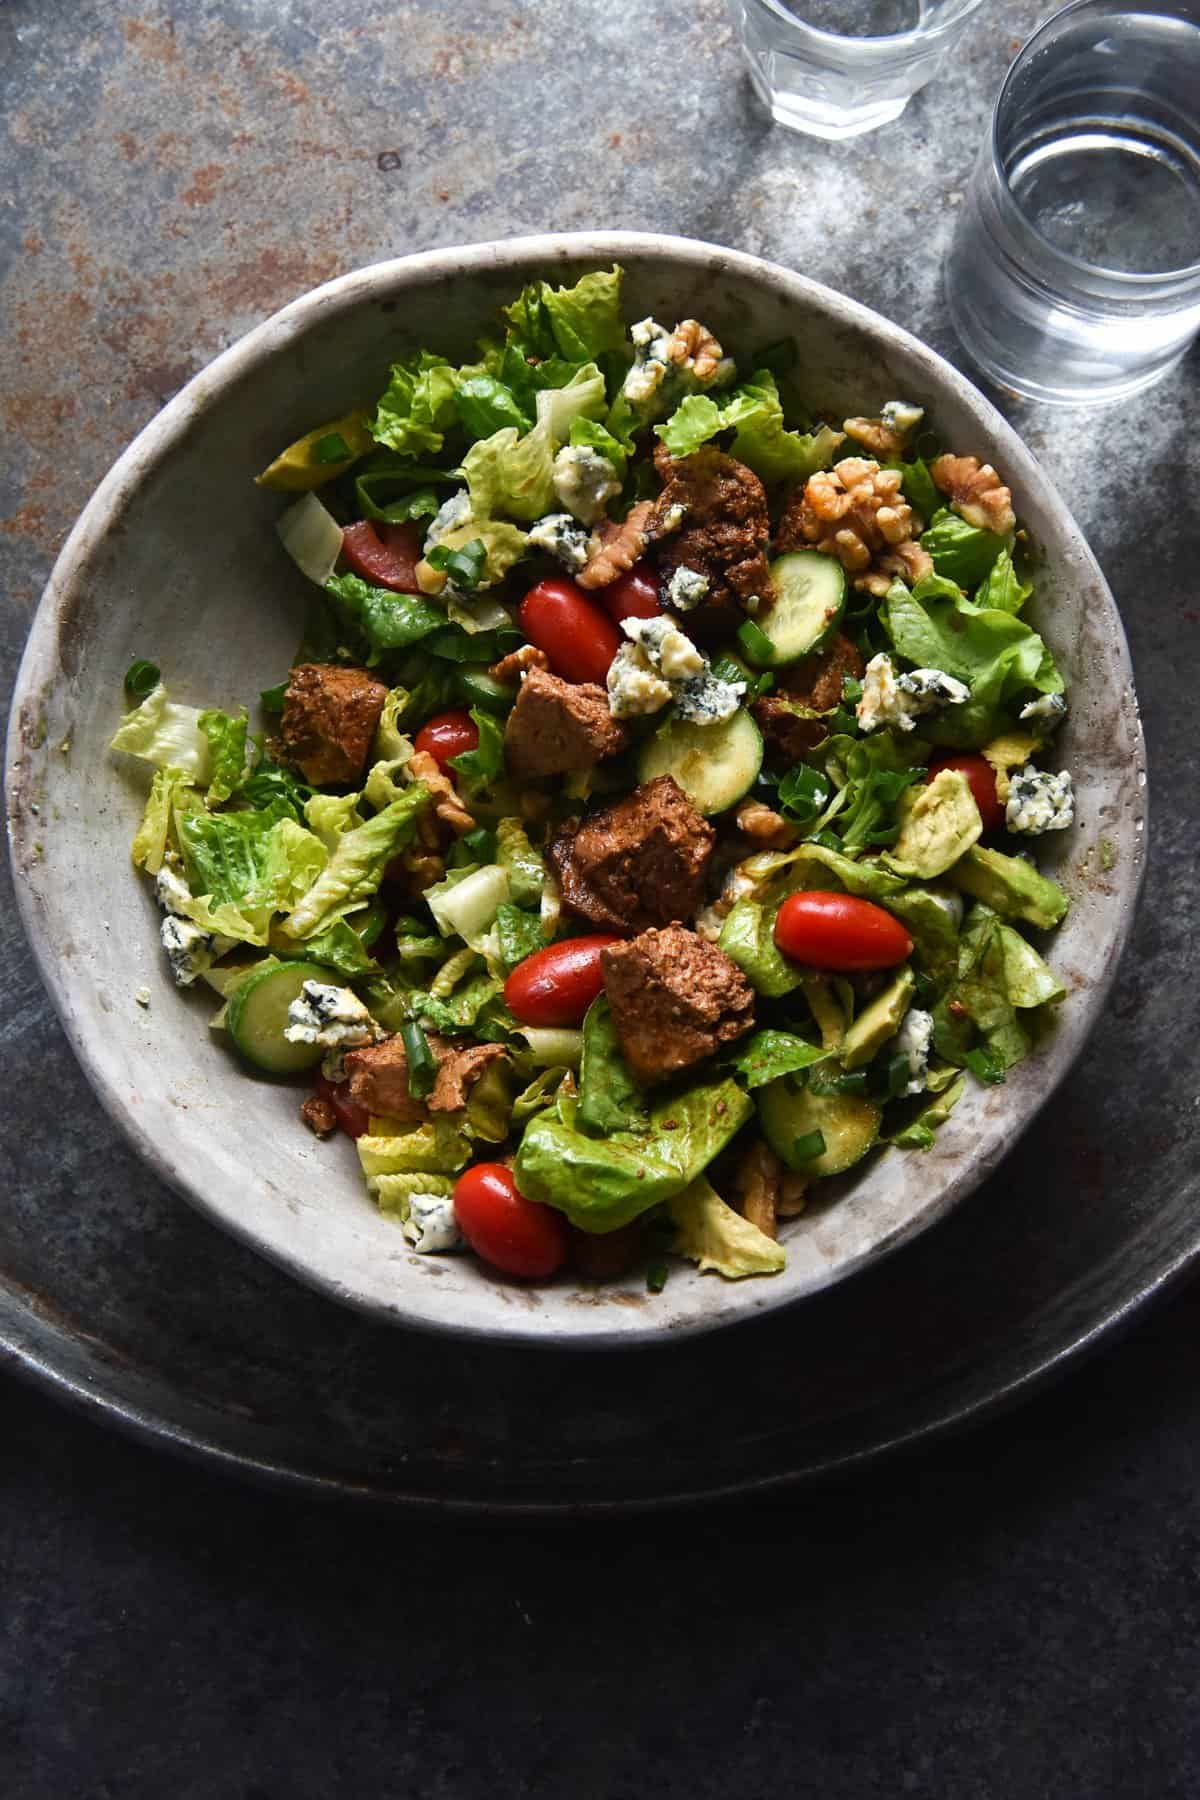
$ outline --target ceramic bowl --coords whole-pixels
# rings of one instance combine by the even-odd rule
[[[1067,1073],[1103,1003],[1132,917],[1143,860],[1143,751],[1126,645],[1111,593],[1065,506],[1008,425],[964,377],[909,335],[853,301],[779,267],[711,245],[650,235],[606,233],[516,240],[420,254],[358,271],[305,295],[250,333],[189,383],[140,434],[97,490],[63,549],[39,608],[20,673],[9,743],[8,806],[18,897],[42,973],[76,1053],[102,1102],[154,1170],[222,1227],[330,1297],[407,1324],[568,1345],[608,1346],[703,1329],[797,1300],[882,1257],[934,1222],[994,1169]],[[794,336],[802,387],[814,409],[868,414],[896,394],[923,404],[946,443],[989,459],[1003,472],[1041,561],[1036,615],[1068,679],[1073,708],[1060,740],[1078,792],[1076,828],[1043,841],[1039,854],[1073,901],[1051,954],[1070,991],[1050,1040],[997,1088],[972,1085],[929,1153],[874,1156],[819,1207],[784,1227],[789,1266],[780,1276],[730,1283],[677,1264],[663,1294],[648,1297],[640,1279],[598,1288],[567,1278],[537,1289],[494,1278],[471,1257],[418,1257],[368,1199],[349,1140],[318,1143],[297,1120],[298,1090],[248,1078],[207,1024],[213,997],[176,991],[159,948],[155,903],[128,858],[146,787],[137,766],[106,751],[122,705],[122,676],[134,654],[153,657],[180,700],[231,707],[278,680],[296,645],[304,588],[271,529],[278,502],[251,479],[289,438],[379,392],[390,359],[423,344],[463,357],[499,306],[535,275],[562,282],[617,259],[627,270],[627,318],[700,316],[736,351]]]

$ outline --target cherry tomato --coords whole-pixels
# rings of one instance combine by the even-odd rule
[[[415,565],[421,559],[423,539],[420,528],[414,523],[380,524],[365,520],[344,528],[342,551],[345,559],[353,571],[365,579],[394,591],[419,594]]]
[[[554,673],[569,682],[604,684],[610,665],[624,639],[612,621],[570,578],[549,578],[530,589],[518,609],[518,621],[527,638],[548,656]]]
[[[367,1133],[369,1128],[369,1110],[350,1096],[349,1085],[345,1082],[335,1084],[319,1074],[316,1086],[317,1095],[328,1102],[332,1108],[341,1129],[354,1139]]]
[[[454,1210],[459,1229],[477,1255],[505,1273],[528,1279],[541,1279],[554,1274],[567,1258],[567,1233],[563,1217],[550,1207],[528,1200],[518,1191],[512,1172],[502,1164],[478,1164],[467,1170],[458,1181],[454,1191]]]
[[[659,595],[659,584],[652,568],[646,561],[640,561],[627,572],[599,591],[599,597],[610,618],[617,624],[626,617],[648,618],[660,615],[663,610]]]
[[[479,741],[479,730],[466,710],[452,709],[433,715],[416,734],[413,749],[431,754],[444,770],[450,758],[477,748]]]
[[[903,962],[912,951],[912,940],[903,924],[882,908],[864,899],[843,893],[813,890],[794,893],[780,907],[774,930],[775,944],[786,956],[813,967],[844,972],[883,970]]]
[[[1005,823],[1005,809],[997,797],[995,772],[984,756],[976,752],[957,755],[938,755],[930,762],[926,779],[927,785],[944,769],[959,770],[965,775],[979,811],[985,832],[1001,828]]]
[[[578,1027],[586,1013],[604,985],[600,954],[607,945],[620,941],[614,934],[596,934],[556,942],[526,958],[509,974],[504,991],[505,1004],[522,1024],[540,1027]]]

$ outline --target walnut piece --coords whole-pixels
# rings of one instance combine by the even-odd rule
[[[739,804],[735,817],[737,828],[763,848],[782,850],[790,848],[798,841],[798,831],[780,815],[764,804],[750,799]]]
[[[880,598],[885,595],[893,579],[899,578],[911,586],[934,570],[933,559],[917,541],[911,540],[896,546],[895,550],[879,555],[872,571],[857,581],[856,586]]]
[[[418,750],[410,759],[408,768],[413,780],[423,782],[433,796],[435,816],[457,835],[461,836],[474,829],[476,822],[461,800],[453,782],[430,753]]]
[[[958,456],[948,453],[940,456],[932,463],[930,471],[936,486],[949,497],[952,507],[967,523],[1003,536],[1013,531],[1016,522],[1009,488],[1003,484],[994,468],[988,463],[981,464],[976,456]]]
[[[782,1175],[779,1198],[777,1202],[777,1217],[784,1218],[796,1216],[804,1211],[808,1178],[793,1171],[785,1170]]]
[[[596,544],[585,566],[575,578],[584,589],[595,589],[606,586],[631,568],[642,556],[650,540],[650,523],[655,510],[655,503],[647,500],[636,503],[622,522],[602,521],[595,535]]]
[[[303,1101],[299,1109],[301,1120],[318,1138],[326,1138],[334,1132],[337,1122],[336,1115],[330,1102],[321,1096],[313,1095]]]
[[[777,1238],[777,1217],[783,1171],[783,1163],[760,1137],[754,1141],[739,1163],[734,1179],[734,1188],[739,1198],[742,1215],[768,1237]]]
[[[676,325],[665,345],[667,361],[688,369],[700,383],[708,383],[718,371],[723,357],[722,346],[708,328],[695,319],[685,319]]]
[[[488,672],[492,679],[503,684],[513,684],[532,668],[548,671],[550,667],[549,659],[544,652],[533,644],[525,644],[505,656],[491,666]]]
[[[855,417],[843,421],[843,432],[876,456],[892,457],[899,454],[904,446],[907,434],[881,419]]]
[[[787,505],[777,535],[778,552],[811,546],[838,559],[857,587],[868,588],[872,577],[883,570],[884,557],[908,555],[920,549],[915,541],[924,526],[902,494],[900,470],[883,469],[872,459],[851,457],[813,475]]]

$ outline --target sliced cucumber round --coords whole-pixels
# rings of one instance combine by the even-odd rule
[[[486,665],[477,666],[469,665],[456,670],[456,681],[463,699],[469,705],[477,706],[486,711],[501,714],[509,711],[516,697],[517,687],[498,682],[489,673]]]
[[[841,620],[846,600],[846,580],[841,566],[835,558],[812,549],[785,553],[772,563],[770,571],[777,597],[769,609],[739,630],[738,641],[749,660],[761,667],[778,668],[795,662],[819,648]]]
[[[637,776],[640,784],[662,775],[671,775],[701,812],[709,816],[726,810],[746,795],[757,777],[763,760],[763,740],[756,724],[744,707],[726,721],[705,725],[673,720],[642,745],[637,760]]]
[[[840,1173],[855,1164],[877,1141],[883,1111],[874,1101],[859,1095],[819,1095],[792,1085],[790,1077],[783,1077],[762,1088],[756,1096],[760,1123],[771,1149],[792,1169],[815,1178]],[[798,1156],[795,1151],[819,1131],[825,1147],[818,1155]]]
[[[284,1036],[290,1003],[299,997],[305,980],[329,984],[330,970],[314,963],[298,961],[267,965],[247,979],[230,995],[224,1024],[240,1056],[255,1068],[273,1075],[292,1074],[312,1067],[321,1061],[325,1051],[319,1045],[292,1042]]]

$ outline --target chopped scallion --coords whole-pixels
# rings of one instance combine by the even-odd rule
[[[159,667],[147,659],[136,658],[125,673],[124,686],[130,696],[139,700],[145,699],[159,683],[161,676]]]
[[[803,1162],[813,1160],[826,1152],[826,1141],[823,1133],[818,1129],[798,1137],[794,1142],[793,1151],[797,1161]]]
[[[408,1069],[408,1090],[412,1098],[423,1099],[431,1092],[436,1078],[437,1063],[424,1030],[418,1022],[411,1020],[400,1023],[400,1033],[404,1046]]]

